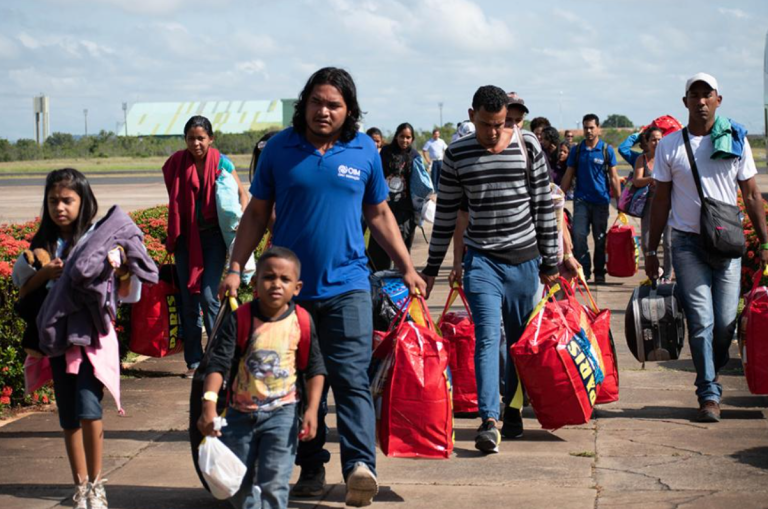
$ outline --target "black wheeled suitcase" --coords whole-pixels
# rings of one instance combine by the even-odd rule
[[[654,282],[653,286],[641,286],[635,289],[626,310],[625,319],[625,335],[629,348],[636,359],[641,362],[652,361],[662,361],[678,359],[683,346],[685,328],[683,311],[679,304],[675,294],[675,283],[658,285]]]

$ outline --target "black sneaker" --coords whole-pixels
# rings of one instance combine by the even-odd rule
[[[501,441],[501,435],[496,427],[496,423],[494,420],[488,419],[478,428],[476,437],[475,438],[475,448],[486,454],[495,453],[499,453],[499,445]]]
[[[512,408],[513,407],[507,407],[504,412],[502,429],[501,430],[501,434],[504,438],[511,439],[519,438],[523,436],[523,423],[520,409]]]
[[[299,479],[290,491],[290,497],[301,498],[317,497],[323,494],[325,487],[325,468],[322,466],[317,469],[302,468]]]
[[[594,283],[597,284],[605,284],[606,282],[606,277],[603,273],[603,275],[598,275],[596,274],[594,278]]]

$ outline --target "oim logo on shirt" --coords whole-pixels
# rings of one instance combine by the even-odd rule
[[[361,170],[351,167],[344,165],[340,165],[338,168],[338,177],[346,178],[354,180],[359,181],[361,176]]]

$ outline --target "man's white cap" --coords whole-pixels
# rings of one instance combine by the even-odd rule
[[[475,125],[470,121],[468,120],[461,123],[458,128],[459,137],[463,137],[467,135],[471,134],[475,132]]]
[[[686,94],[694,83],[701,81],[707,83],[711,88],[715,90],[720,90],[716,79],[712,76],[706,73],[698,73],[693,76],[687,80],[685,90]]]

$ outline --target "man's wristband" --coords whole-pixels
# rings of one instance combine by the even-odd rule
[[[764,244],[760,244],[759,249],[762,250],[768,250],[768,243],[762,243]]]
[[[564,262],[568,260],[573,257],[572,253],[565,253],[564,252],[562,261]]]
[[[238,271],[231,268],[229,270],[228,268],[227,274],[234,274],[238,275],[238,277],[242,278],[242,271]]]
[[[652,256],[653,257],[657,257],[657,251],[655,250],[651,250],[644,253],[646,257]]]
[[[218,400],[218,393],[212,391],[208,391],[203,394],[202,399],[204,401],[210,401],[216,403]]]

